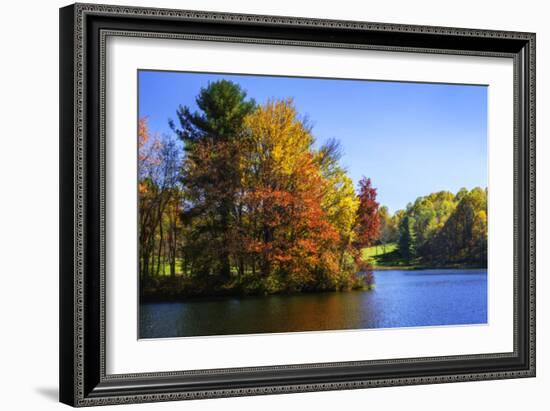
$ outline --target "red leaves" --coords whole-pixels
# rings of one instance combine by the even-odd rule
[[[321,206],[323,181],[310,156],[307,152],[299,162],[300,167],[286,183],[280,180],[272,181],[272,186],[260,185],[249,187],[244,197],[244,202],[250,227],[245,230],[246,235],[242,237],[244,250],[262,257],[273,268],[292,276],[297,281],[297,275],[305,282],[306,277],[311,281],[310,273],[323,261],[331,256],[336,266],[336,253],[332,252],[339,239],[337,230],[328,222],[327,217]]]
[[[376,200],[377,193],[376,189],[372,187],[370,178],[363,177],[359,183],[359,196],[360,204],[357,212],[356,233],[357,237],[356,241],[360,247],[366,247],[371,245],[379,237],[380,223],[380,217],[378,213],[379,204]]]

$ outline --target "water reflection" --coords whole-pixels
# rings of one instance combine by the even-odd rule
[[[412,271],[392,270],[375,272],[376,288],[370,291],[335,292],[307,294],[266,296],[239,298],[231,297],[170,303],[144,303],[140,309],[140,338],[150,338],[284,332],[351,329],[470,324],[482,324],[487,322],[487,270],[418,270]]]

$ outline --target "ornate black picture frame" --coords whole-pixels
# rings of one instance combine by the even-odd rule
[[[60,401],[75,406],[84,406],[313,391],[528,377],[535,377],[535,34],[530,33],[297,18],[83,4],[74,4],[60,10],[60,347]],[[181,38],[265,44],[290,45],[513,58],[514,65],[514,352],[443,357],[345,362],[206,370],[174,370],[169,372],[108,375],[105,370],[105,228],[105,41],[108,36],[129,36],[176,39]]]

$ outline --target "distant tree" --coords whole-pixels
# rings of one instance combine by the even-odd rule
[[[390,215],[388,208],[385,205],[379,208],[380,228],[378,242],[383,248],[384,254],[386,251],[386,245],[390,243],[398,241],[399,236],[398,227],[397,221],[395,217]]]
[[[454,199],[457,203],[461,201],[468,193],[468,191],[466,188],[462,187],[456,194]]]
[[[433,258],[443,263],[466,263],[486,266],[487,250],[487,195],[486,191],[480,188],[475,188],[470,191],[461,194],[459,203],[442,228],[433,239],[431,247],[433,251]]]
[[[416,251],[418,256],[428,260],[431,258],[433,242],[431,240],[441,229],[456,207],[456,197],[453,193],[446,191],[439,191],[428,195],[419,197],[412,203],[408,204],[406,209],[403,213],[414,219],[414,230],[416,238]]]
[[[392,224],[396,229],[396,234],[395,241],[398,241],[399,237],[399,228],[402,220],[406,214],[405,210],[400,209],[395,212],[392,217]]]
[[[399,230],[400,235],[399,240],[399,251],[401,255],[406,261],[410,262],[416,258],[417,247],[416,240],[416,234],[414,229],[415,221],[411,216],[405,215],[400,223]]]

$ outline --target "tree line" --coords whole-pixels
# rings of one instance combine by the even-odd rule
[[[259,105],[237,84],[222,79],[202,88],[196,99],[197,112],[185,106],[178,107],[176,121],[169,121],[175,136],[160,136],[151,134],[145,118],[139,119],[139,241],[142,293],[197,295],[229,293],[269,293],[369,288],[372,284],[372,274],[361,254],[362,249],[374,243],[378,236],[380,225],[376,192],[368,178],[360,181],[357,195],[352,181],[340,164],[341,148],[335,139],[317,148],[309,124],[295,109],[292,99],[275,100]]]
[[[406,209],[397,211],[392,217],[384,206],[380,208],[380,216],[381,226],[378,244],[398,243],[398,254],[405,264],[417,264],[430,266],[449,266],[453,265],[487,267],[487,190],[477,187],[469,191],[463,188],[455,194],[447,191],[441,191],[417,198],[414,203],[409,204]]]

